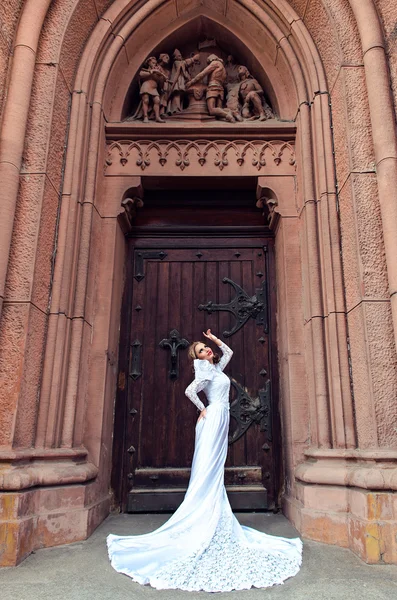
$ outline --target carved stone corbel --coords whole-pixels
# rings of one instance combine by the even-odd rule
[[[278,221],[280,215],[276,211],[278,204],[277,199],[265,196],[261,196],[263,197],[258,198],[256,204],[257,207],[262,209],[262,215],[266,217],[270,230],[274,230]]]
[[[136,210],[143,207],[144,204],[142,199],[136,196],[132,197],[128,197],[122,200],[121,205],[123,209],[118,216],[118,221],[122,230],[125,235],[131,232],[133,225],[133,221],[136,214]]]

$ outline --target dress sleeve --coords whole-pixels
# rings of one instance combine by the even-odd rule
[[[220,346],[219,346],[222,351],[222,356],[218,364],[221,370],[223,371],[229,362],[233,355],[233,351],[223,342],[222,341]]]
[[[194,359],[195,378],[194,381],[186,388],[185,393],[188,398],[195,404],[201,412],[205,407],[198,396],[198,392],[202,391],[213,378],[213,371],[212,367],[207,360]]]

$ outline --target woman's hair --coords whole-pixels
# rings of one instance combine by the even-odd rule
[[[195,350],[196,346],[201,343],[205,343],[206,342],[198,341],[193,341],[195,342],[191,343],[188,349],[188,357],[191,361],[193,365],[194,360],[198,358],[196,355]],[[214,352],[213,359],[213,363],[215,364],[219,363],[220,359],[220,358],[219,354],[215,353]]]

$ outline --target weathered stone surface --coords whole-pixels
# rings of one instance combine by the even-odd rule
[[[350,171],[374,171],[375,161],[372,142],[372,135],[364,71],[363,67],[343,67],[339,75],[331,94],[332,111],[334,130],[335,158],[339,188],[343,187]]]
[[[351,178],[354,200],[354,209],[357,225],[358,248],[361,264],[360,270],[362,290],[365,297],[384,299],[389,297],[381,218],[376,177],[374,173],[363,175],[353,174]]]
[[[349,335],[351,351],[355,408],[359,446],[363,448],[372,446],[378,440],[379,445],[385,447],[394,447],[397,440],[397,432],[395,428],[395,399],[397,395],[397,361],[394,343],[389,302],[374,302],[366,301],[348,313]]]
[[[227,9],[227,0],[203,0],[203,5],[216,12],[221,14],[225,14],[225,10]]]
[[[330,18],[321,0],[309,0],[309,4],[305,13],[304,22],[313,38],[316,44],[324,65],[326,75],[330,90],[332,88],[342,62],[342,56],[338,42],[337,33],[335,29],[335,25]]]
[[[349,141],[347,133],[347,111],[345,95],[345,84],[343,76],[340,73],[333,87],[331,94],[331,106],[333,125],[333,135],[337,181],[339,189],[342,189],[345,184],[351,170],[351,165],[349,149]]]
[[[0,116],[3,108],[4,97],[6,86],[7,71],[9,62],[10,52],[9,46],[4,36],[0,30]]]
[[[344,0],[325,0],[321,1],[328,11],[336,32],[338,42],[343,58],[343,64],[361,64],[363,58],[360,38],[355,18],[349,3]]]
[[[363,171],[374,170],[375,160],[372,141],[372,133],[365,78],[364,67],[343,67],[342,71],[345,84],[345,92],[347,116],[347,122],[352,170]]]
[[[371,174],[352,174],[339,196],[342,240],[342,255],[347,306],[348,310],[355,306],[362,298],[367,297],[373,299],[385,299],[389,298],[387,276],[379,202],[378,197],[376,176]]]
[[[58,68],[54,65],[37,64],[35,70],[30,107],[26,133],[22,167],[22,172],[29,173],[44,173],[46,169],[46,165],[48,156],[48,148],[51,120],[52,122],[54,95]],[[63,118],[63,115],[57,115],[56,118]]]
[[[386,50],[389,61],[389,65],[395,108],[397,105],[397,7],[396,3],[389,0],[375,0],[380,18],[385,31]]]
[[[361,285],[359,252],[357,234],[358,236],[355,210],[354,197],[351,179],[349,178],[343,187],[338,197],[339,201],[341,240],[342,259],[344,282],[344,292],[347,311],[358,305],[362,298],[363,290]]]
[[[23,0],[3,0],[0,4],[0,32],[6,40],[9,47],[11,48],[13,41],[18,21],[20,15],[20,11],[23,4]]]
[[[43,197],[37,242],[35,262],[32,292],[31,298],[34,304],[44,312],[48,310],[53,263],[55,256],[55,247],[57,220],[59,205],[59,197],[50,181],[47,177],[45,180]]]
[[[369,448],[377,445],[377,430],[375,414],[375,402],[371,370],[368,362],[369,354],[366,332],[365,314],[363,304],[359,304],[358,306],[349,312],[347,317],[351,364],[353,383],[353,393],[358,447],[362,449]]]
[[[6,284],[5,298],[9,300],[26,301],[30,300],[32,287],[38,233],[45,176],[41,175],[23,175],[20,179],[20,186],[16,211]]]
[[[78,63],[84,48],[85,43],[88,39],[90,34],[98,21],[97,11],[93,0],[80,0],[70,19],[62,43],[62,48],[59,61],[61,69],[63,73],[68,86],[73,89],[75,75]]]
[[[29,304],[7,304],[6,302],[3,306],[2,318],[0,322],[0,446],[7,446],[12,443],[18,398],[22,379],[23,368],[24,364],[23,360],[26,342],[27,328],[29,313]]]
[[[69,115],[69,104],[71,97],[62,73],[58,72],[55,88],[55,93],[53,105],[53,118],[51,124],[51,131],[49,141],[47,159],[47,167],[46,172],[56,191],[60,191],[67,132],[67,126]]]
[[[377,419],[378,437],[380,446],[387,447],[396,447],[397,441],[397,432],[395,419],[396,413],[397,383],[397,359],[392,326],[390,303],[386,302],[365,302],[364,310],[369,349],[369,358],[372,377],[375,408]]]
[[[98,16],[99,17],[103,16],[107,9],[113,2],[113,0],[94,0],[94,4],[95,4],[97,10]]]
[[[18,400],[17,415],[15,426],[14,443],[17,447],[31,447],[34,443],[36,422],[37,418],[37,398],[39,394],[42,368],[42,364],[44,356],[46,329],[47,318],[45,314],[34,306],[30,305],[29,317],[27,325],[27,329],[26,344],[23,359],[23,373],[20,392]]]
[[[289,0],[289,3],[292,7],[298,14],[301,18],[303,18],[305,13],[308,2],[308,0]]]

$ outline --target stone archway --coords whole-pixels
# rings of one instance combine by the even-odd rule
[[[120,302],[123,285],[124,236],[117,223],[120,203],[127,189],[141,187],[137,173],[113,179],[106,198],[102,193],[105,140],[104,119],[116,120],[121,113],[129,79],[128,75],[113,94],[120,73],[135,72],[150,48],[141,44],[146,28],[161,22],[157,43],[200,14],[214,23],[219,22],[257,57],[259,47],[273,50],[273,63],[264,61],[267,74],[278,72],[279,78],[269,75],[269,82],[281,115],[297,119],[297,188],[291,185],[290,195],[278,189],[277,179],[265,171],[258,182],[259,200],[267,197],[261,192],[270,188],[279,201],[274,213],[279,214],[277,235],[280,311],[279,348],[283,384],[281,391],[286,449],[286,511],[306,536],[324,540],[323,524],[338,524],[338,541],[369,557],[355,540],[365,533],[368,521],[354,522],[360,532],[356,537],[348,534],[351,521],[347,484],[369,489],[396,489],[391,468],[380,486],[377,461],[392,459],[392,454],[382,451],[362,453],[357,450],[350,387],[345,313],[333,157],[329,95],[321,58],[306,28],[287,2],[268,2],[263,6],[243,0],[228,3],[227,11],[214,12],[205,5],[180,11],[168,2],[153,0],[141,5],[117,0],[98,24],[84,50],[74,84],[55,269],[34,450],[10,452],[11,467],[4,471],[4,487],[24,497],[42,494],[57,507],[70,500],[79,521],[74,529],[69,526],[69,515],[65,515],[59,537],[51,532],[46,514],[40,518],[45,541],[39,541],[34,510],[28,520],[32,540],[11,559],[18,560],[38,544],[62,543],[86,536],[107,515],[113,404],[117,377],[117,348]],[[340,515],[335,516],[329,499],[330,485],[340,486],[333,495],[345,503]],[[28,430],[31,412],[19,410],[18,427],[21,432]],[[251,35],[236,34],[238,23],[251,23]],[[45,491],[25,491],[38,484],[48,487]],[[127,56],[128,42],[141,48]],[[75,485],[87,481],[84,491]]]

